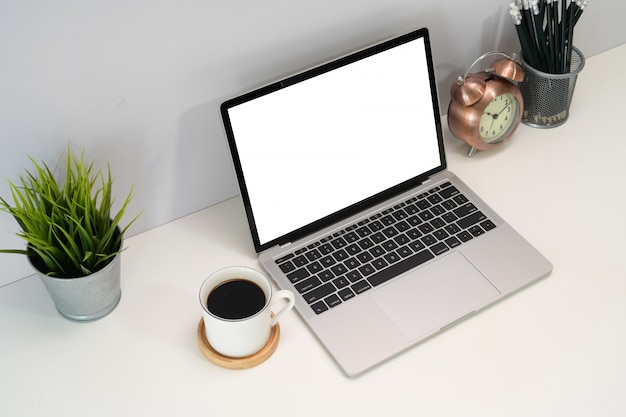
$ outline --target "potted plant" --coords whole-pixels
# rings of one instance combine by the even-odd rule
[[[68,144],[66,171],[63,182],[58,182],[49,167],[30,158],[34,165],[35,172],[26,171],[17,184],[8,180],[14,205],[0,196],[0,209],[12,215],[22,230],[16,234],[27,242],[26,249],[1,249],[0,252],[26,255],[47,289],[58,311],[67,318],[78,321],[88,321],[100,318],[111,312],[117,305],[121,297],[120,274],[120,260],[123,247],[123,236],[136,217],[125,227],[120,227],[120,222],[132,197],[132,188],[117,213],[111,213],[114,200],[112,193],[113,180],[108,164],[106,174],[93,168],[93,163],[84,162],[84,150],[79,158],[73,155]]]

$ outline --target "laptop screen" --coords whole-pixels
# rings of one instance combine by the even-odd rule
[[[365,205],[424,180],[426,176],[445,168],[439,111],[427,30],[421,29],[323,65],[225,102],[221,110],[257,252],[277,243],[285,243],[295,237],[342,215],[350,214]]]

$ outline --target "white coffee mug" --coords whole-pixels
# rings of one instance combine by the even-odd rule
[[[235,358],[249,356],[261,350],[269,340],[272,328],[278,321],[279,317],[294,306],[294,296],[291,291],[283,290],[273,293],[269,279],[260,272],[251,268],[240,266],[234,266],[219,270],[210,275],[201,286],[199,294],[200,302],[202,307],[206,338],[213,349],[222,355]],[[264,300],[256,310],[245,317],[235,318],[227,318],[213,307],[209,309],[208,300],[217,288],[226,283],[230,283],[234,281],[247,281],[255,284],[263,292]],[[272,307],[282,300],[287,301],[279,310],[272,313]],[[230,298],[228,303],[237,303],[237,299]],[[235,298],[238,294],[230,295]]]

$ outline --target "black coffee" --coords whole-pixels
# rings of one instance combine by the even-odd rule
[[[240,319],[252,316],[261,310],[265,305],[266,301],[264,291],[257,285],[253,282],[241,279],[236,279],[222,283],[212,290],[207,299],[207,306],[209,311],[216,316],[226,319]]]

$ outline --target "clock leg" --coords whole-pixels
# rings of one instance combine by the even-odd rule
[[[477,149],[474,147],[469,147],[467,154],[468,157],[473,157],[475,154]]]

